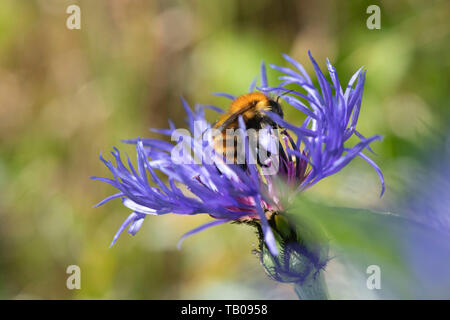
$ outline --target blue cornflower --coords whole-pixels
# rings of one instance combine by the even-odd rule
[[[114,198],[121,198],[124,205],[133,211],[120,227],[111,244],[115,243],[124,229],[129,226],[129,232],[133,235],[138,231],[147,215],[159,215],[169,213],[189,215],[198,214],[208,214],[215,219],[185,234],[180,241],[193,234],[212,226],[232,221],[256,221],[261,229],[265,244],[273,255],[278,254],[273,232],[266,215],[283,211],[280,190],[276,190],[274,180],[279,177],[296,186],[298,191],[306,189],[325,177],[337,172],[358,155],[374,167],[380,176],[384,191],[384,182],[380,169],[362,152],[371,142],[381,138],[377,136],[365,139],[355,128],[360,108],[365,73],[360,70],[353,76],[344,93],[340,86],[334,67],[327,61],[332,83],[331,87],[312,57],[322,94],[316,89],[302,66],[291,58],[285,55],[286,60],[292,63],[302,74],[287,68],[276,66],[271,67],[284,73],[281,85],[274,87],[268,87],[265,65],[262,63],[260,90],[267,94],[289,92],[281,97],[288,103],[308,116],[301,126],[296,126],[274,114],[268,115],[283,128],[280,141],[279,170],[275,176],[265,175],[255,161],[247,161],[245,167],[226,163],[219,157],[215,157],[211,138],[197,140],[195,132],[204,133],[213,126],[205,120],[204,108],[209,108],[221,113],[218,107],[197,105],[193,111],[182,98],[182,103],[187,115],[188,130],[180,131],[170,122],[170,128],[155,131],[179,139],[176,145],[162,140],[146,138],[123,141],[137,145],[137,171],[127,156],[128,169],[124,163],[119,151],[114,147],[115,165],[99,156],[113,174],[114,179],[96,177],[92,178],[113,185],[119,192],[101,201],[98,206]],[[178,148],[181,139],[198,152],[194,156],[186,151],[181,157],[174,157],[174,151]],[[344,143],[353,135],[359,136],[362,141],[352,148],[345,148]],[[249,149],[244,122],[240,117],[239,122],[245,150]],[[307,94],[289,90],[284,87],[290,84],[299,85]],[[309,108],[297,98],[304,98],[309,103]],[[255,80],[250,86],[250,93],[256,89]],[[218,93],[233,100],[233,95]],[[157,171],[165,175],[164,180],[157,175]],[[214,158],[213,164],[203,160]],[[246,152],[247,159],[252,156],[252,152]],[[291,136],[296,136],[296,142]]]
[[[116,161],[116,166],[99,156],[113,174],[114,179],[98,177],[91,178],[111,184],[121,192],[108,197],[95,206],[99,206],[112,199],[121,198],[124,205],[133,211],[120,227],[111,244],[113,245],[125,228],[129,225],[129,233],[133,235],[138,231],[146,215],[158,215],[170,213],[191,215],[205,213],[216,219],[185,234],[180,241],[193,234],[212,226],[232,221],[254,219],[260,220],[267,244],[273,253],[276,253],[275,242],[264,212],[273,206],[269,190],[263,193],[262,177],[258,173],[256,165],[249,165],[245,172],[240,166],[226,164],[221,158],[217,158],[213,164],[202,163],[197,164],[193,156],[187,152],[183,154],[183,161],[173,156],[175,145],[161,140],[153,139],[139,139],[127,140],[123,142],[136,144],[137,156],[137,171],[127,156],[128,169],[124,164],[119,151],[115,147],[112,153]],[[189,133],[196,131],[196,125],[200,122],[205,124],[207,128],[211,127],[204,118],[204,108],[198,105],[194,112],[183,99],[182,101],[188,116],[187,120],[190,131],[180,134],[184,140],[190,143],[194,148],[202,143],[194,140]],[[177,129],[171,124],[169,129],[155,131],[171,136]],[[156,169],[167,176],[167,184],[156,174]],[[191,195],[187,195],[177,187],[177,183],[187,189]],[[206,140],[203,144],[212,145],[212,141]],[[200,152],[204,152],[206,146],[200,146]],[[241,120],[242,134],[246,131]],[[148,173],[151,181],[155,185],[150,184]],[[203,153],[201,156],[211,156]],[[243,137],[247,149],[247,142]]]

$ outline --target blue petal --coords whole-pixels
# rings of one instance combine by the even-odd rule
[[[266,73],[266,69],[264,61],[262,61],[261,66],[261,87],[264,88],[268,86],[267,76]]]
[[[138,215],[134,212],[132,212],[122,224],[119,228],[114,237],[110,245],[110,249],[113,246],[118,239],[120,235],[124,230]]]
[[[199,232],[204,230],[210,227],[222,224],[231,221],[229,220],[216,220],[209,222],[198,227],[186,233],[182,236],[178,242],[177,247],[180,251],[182,242],[188,237]]]
[[[122,192],[109,196],[95,205],[94,207],[98,207],[111,200],[117,198],[124,196],[124,194],[125,193]]]
[[[375,170],[377,173],[379,177],[382,189],[381,190],[380,196],[381,198],[385,191],[385,184],[384,177],[381,171],[381,170],[375,162],[361,152],[359,152],[358,155],[371,165]]]
[[[213,93],[213,95],[218,96],[224,97],[229,99],[234,100],[236,99],[236,97],[232,95],[227,93],[217,92],[215,93]]]

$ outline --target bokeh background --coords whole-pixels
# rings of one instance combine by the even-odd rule
[[[91,206],[114,192],[113,187],[88,179],[92,175],[109,176],[109,172],[97,158],[100,153],[107,155],[114,145],[133,156],[134,148],[119,142],[123,138],[158,136],[148,131],[148,127],[165,128],[169,118],[182,127],[184,116],[179,99],[181,95],[191,103],[213,104],[225,108],[229,102],[210,93],[219,91],[242,95],[259,71],[261,61],[284,65],[281,54],[286,53],[297,59],[312,73],[307,54],[308,48],[323,68],[327,56],[336,67],[342,83],[364,64],[368,72],[358,130],[366,135],[382,134],[385,140],[374,143],[375,159],[385,173],[387,193],[379,199],[380,186],[375,172],[362,160],[357,159],[342,172],[323,181],[308,192],[310,197],[330,205],[402,211],[414,185],[419,195],[426,186],[417,184],[417,172],[427,177],[427,169],[436,164],[445,165],[439,158],[439,149],[426,149],[437,136],[445,138],[449,124],[450,8],[448,1],[281,1],[125,0],[72,1],[54,0],[1,0],[0,5],[0,299],[36,298],[51,299],[249,299],[253,298],[284,299],[296,298],[291,287],[269,280],[252,251],[257,245],[255,233],[250,227],[228,224],[205,231],[186,240],[180,252],[175,245],[183,233],[206,221],[208,217],[161,216],[148,218],[135,238],[125,233],[113,248],[108,247],[116,230],[129,213],[117,199],[97,209]],[[356,288],[347,280],[362,281],[343,265],[332,262],[326,272],[333,298],[376,298],[376,292]],[[73,264],[81,266],[81,290],[67,290],[66,285],[66,267]],[[81,9],[81,30],[66,29],[66,7],[77,3]],[[381,30],[368,30],[366,9],[371,3],[381,6]],[[288,120],[295,121],[297,113],[285,108]],[[276,82],[277,72],[269,71],[269,81]],[[434,195],[446,190],[438,188]]]

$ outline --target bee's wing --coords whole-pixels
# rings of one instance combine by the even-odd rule
[[[221,117],[227,118],[218,126],[216,125],[221,122],[221,120],[217,121],[214,125],[214,127],[220,131],[224,131],[227,127],[238,119],[239,115],[242,115],[253,107],[254,106],[250,105],[246,107],[245,107],[234,113],[230,115],[225,115]]]

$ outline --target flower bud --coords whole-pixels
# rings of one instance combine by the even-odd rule
[[[257,225],[259,237],[259,254],[260,260],[266,272],[272,279],[276,281],[295,284],[295,290],[301,299],[327,299],[326,287],[324,282],[322,273],[329,259],[328,257],[329,245],[320,229],[314,227],[310,224],[292,224],[285,215],[277,213],[272,215],[269,222],[275,237],[277,248],[279,253],[276,257],[270,253],[262,235],[261,228]]]

